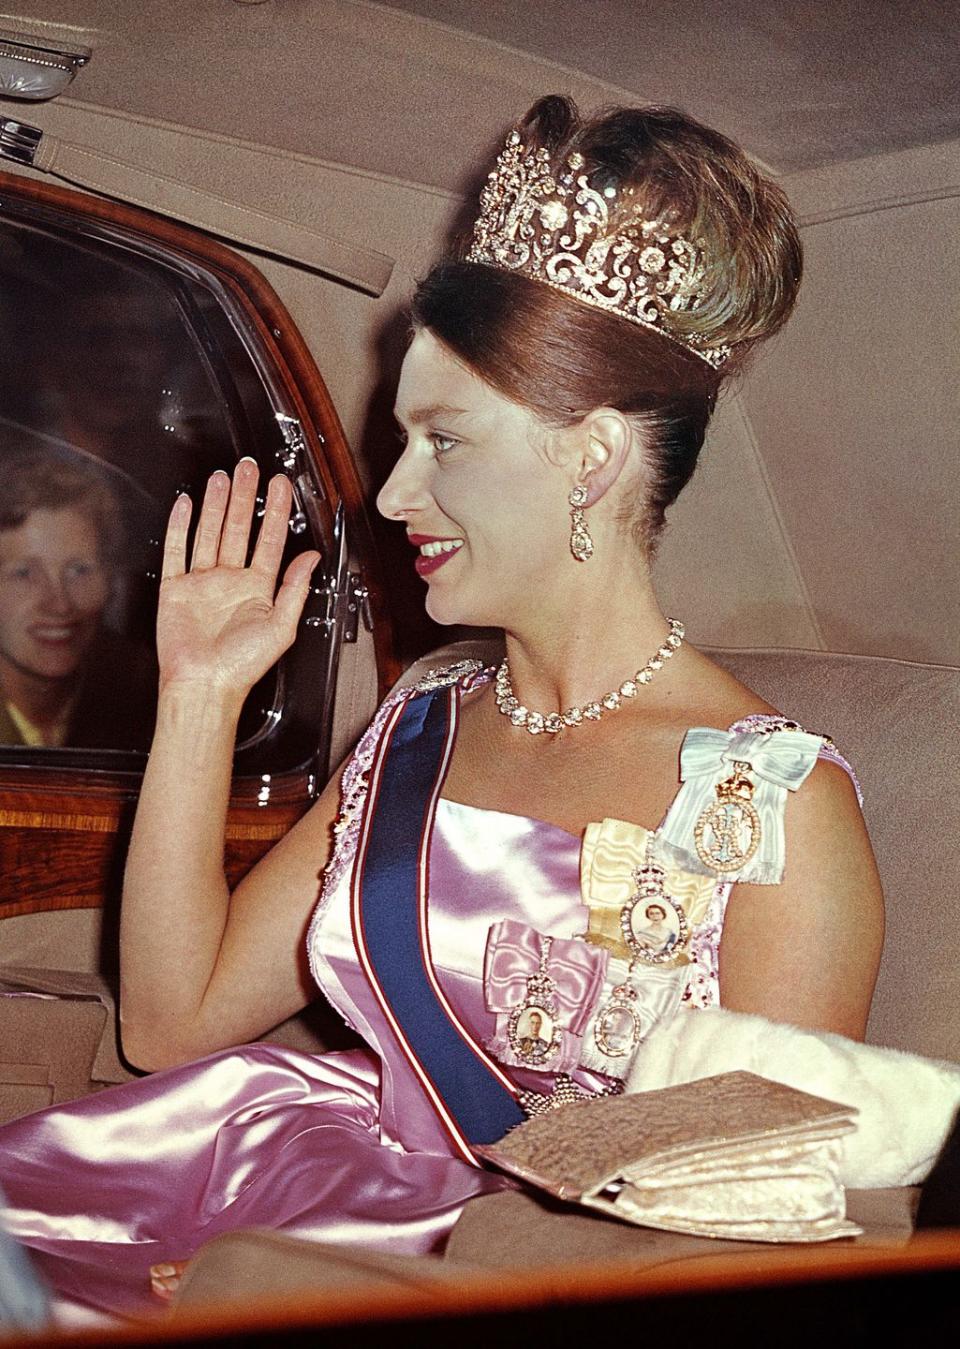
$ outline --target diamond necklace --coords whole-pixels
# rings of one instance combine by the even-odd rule
[[[619,709],[624,702],[636,696],[641,686],[648,684],[654,675],[683,643],[685,630],[681,621],[668,619],[670,631],[664,642],[646,664],[633,677],[599,699],[579,706],[572,707],[563,713],[544,714],[530,711],[520,703],[514,694],[510,678],[508,660],[506,656],[498,669],[495,681],[495,699],[499,711],[510,719],[513,726],[524,729],[534,735],[544,732],[555,734],[567,727],[576,727],[587,721],[598,721],[605,712]]]

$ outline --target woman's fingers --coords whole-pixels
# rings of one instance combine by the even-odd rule
[[[230,477],[222,470],[218,470],[208,479],[196,532],[190,570],[208,570],[217,565],[221,532],[231,488]]]
[[[161,578],[165,579],[171,576],[183,574],[186,568],[186,551],[188,530],[192,511],[192,501],[186,493],[181,493],[177,498],[170,512],[165,539],[162,563]]]
[[[288,478],[277,474],[269,483],[259,535],[251,564],[251,568],[273,587],[275,583],[286,542],[292,497],[292,488]]]
[[[150,1267],[150,1283],[153,1294],[165,1301],[170,1301],[176,1293],[187,1265],[187,1261],[171,1261],[171,1262],[155,1264]]]
[[[259,479],[259,471],[256,463],[251,457],[244,457],[236,464],[227,508],[220,535],[218,561],[220,565],[231,567],[243,567],[246,562],[252,520],[256,503],[256,492]]]
[[[245,565],[256,499],[259,470],[254,460],[245,457],[237,464],[232,481],[222,469],[215,472],[208,481],[196,530],[190,567],[192,571],[211,570],[219,566],[241,570]],[[293,488],[285,475],[276,475],[268,485],[263,516],[251,565],[252,570],[273,589],[286,543]],[[183,494],[177,500],[171,512],[164,550],[163,577],[182,573],[186,567],[186,543],[192,508],[189,497]],[[307,576],[316,562],[309,562]]]
[[[275,620],[290,643],[295,639],[297,625],[309,592],[310,582],[314,569],[320,560],[320,554],[313,550],[298,555],[287,567],[282,584],[277,593],[274,604],[274,612]]]

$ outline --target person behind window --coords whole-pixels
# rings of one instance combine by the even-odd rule
[[[18,446],[0,453],[4,490],[0,510],[0,744],[52,747],[147,748],[152,725],[149,658],[111,629],[105,619],[122,577],[124,530],[121,503],[104,471],[87,457],[42,446]]]

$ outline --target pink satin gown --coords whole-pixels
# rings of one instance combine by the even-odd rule
[[[314,1057],[269,1044],[249,1045],[25,1117],[0,1129],[0,1179],[9,1200],[2,1220],[29,1249],[61,1300],[118,1314],[142,1314],[152,1308],[148,1269],[155,1262],[187,1258],[216,1234],[262,1226],[319,1242],[349,1243],[409,1254],[438,1252],[466,1201],[514,1183],[460,1159],[408,1065],[360,969],[351,934],[348,893],[356,801],[377,733],[378,717],[344,774],[345,829],[309,934],[311,966],[321,990],[370,1048]],[[440,985],[461,1020],[482,1043],[492,1037],[495,1019],[484,1003],[484,949],[491,926],[508,917],[553,937],[573,938],[587,929],[579,882],[580,839],[545,822],[440,800],[431,850],[429,921],[432,952]],[[691,934],[687,1006],[706,1006],[718,1000],[717,953],[729,885],[720,883],[704,920]],[[510,1074],[523,1086],[549,1090],[550,1075],[513,1067]],[[602,1079],[580,1071],[583,1084],[596,1087]]]

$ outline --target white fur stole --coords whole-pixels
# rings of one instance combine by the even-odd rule
[[[849,1188],[875,1188],[913,1185],[924,1179],[937,1157],[960,1102],[960,1066],[897,1050],[859,1043],[840,1035],[773,1023],[760,1016],[714,1008],[681,1012],[655,1029],[638,1049],[626,1081],[627,1092],[653,1090],[729,1071],[744,1070],[858,1109],[857,1130],[843,1138],[839,1180]]]

